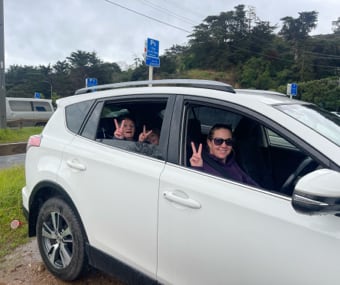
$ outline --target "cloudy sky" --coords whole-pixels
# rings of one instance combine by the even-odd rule
[[[11,65],[52,65],[59,61],[65,60],[72,52],[79,50],[90,52],[95,52],[102,61],[132,64],[135,58],[142,59],[145,39],[152,38],[159,40],[160,46],[160,54],[175,44],[185,45],[188,41],[188,35],[193,31],[193,27],[203,22],[204,18],[211,15],[217,15],[221,12],[233,10],[239,4],[254,7],[257,15],[262,21],[268,21],[273,25],[280,27],[282,17],[289,16],[298,18],[298,12],[313,11],[318,11],[318,28],[311,34],[327,34],[332,33],[332,22],[340,18],[340,0],[287,0],[283,1],[263,0],[234,1],[228,0],[66,0],[4,0],[5,58],[5,64],[7,68]]]

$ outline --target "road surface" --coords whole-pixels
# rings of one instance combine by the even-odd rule
[[[25,159],[25,153],[21,153],[19,154],[0,156],[0,169],[2,169],[10,167],[16,165],[24,165]]]

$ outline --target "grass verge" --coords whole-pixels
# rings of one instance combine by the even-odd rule
[[[27,228],[27,224],[22,211],[22,205],[21,190],[25,183],[24,166],[16,166],[6,169],[1,169],[0,172],[0,260],[18,246],[28,241]],[[11,221],[17,219],[24,223],[16,229],[12,229],[10,225]]]
[[[43,129],[43,127],[25,127],[23,128],[12,128],[0,129],[0,143],[5,143],[22,142],[26,142],[31,135],[41,133]]]

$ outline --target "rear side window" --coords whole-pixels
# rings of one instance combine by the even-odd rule
[[[84,102],[77,103],[67,106],[65,112],[67,128],[71,131],[75,133],[78,133],[88,112],[91,107],[93,103],[93,99],[88,101],[84,101]]]
[[[120,101],[122,100],[108,100],[104,102],[100,102],[92,111],[82,131],[81,135],[90,139],[94,139],[98,142],[114,147],[123,149],[127,151],[134,152],[144,155],[164,160],[165,154],[163,147],[166,140],[164,130],[163,132],[164,115],[167,105],[167,98],[146,98],[144,99]]]
[[[10,99],[9,103],[10,109],[13,111],[19,112],[23,112],[32,111],[31,101],[11,101]]]
[[[37,102],[33,101],[32,104],[33,102],[33,107],[34,111],[43,112],[51,112],[52,110],[51,105],[47,102]]]

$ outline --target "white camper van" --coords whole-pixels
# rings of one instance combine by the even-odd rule
[[[54,109],[52,104],[52,100],[45,99],[25,98],[6,97],[6,118],[8,127],[36,126],[40,126],[45,125],[48,120],[54,112]]]

